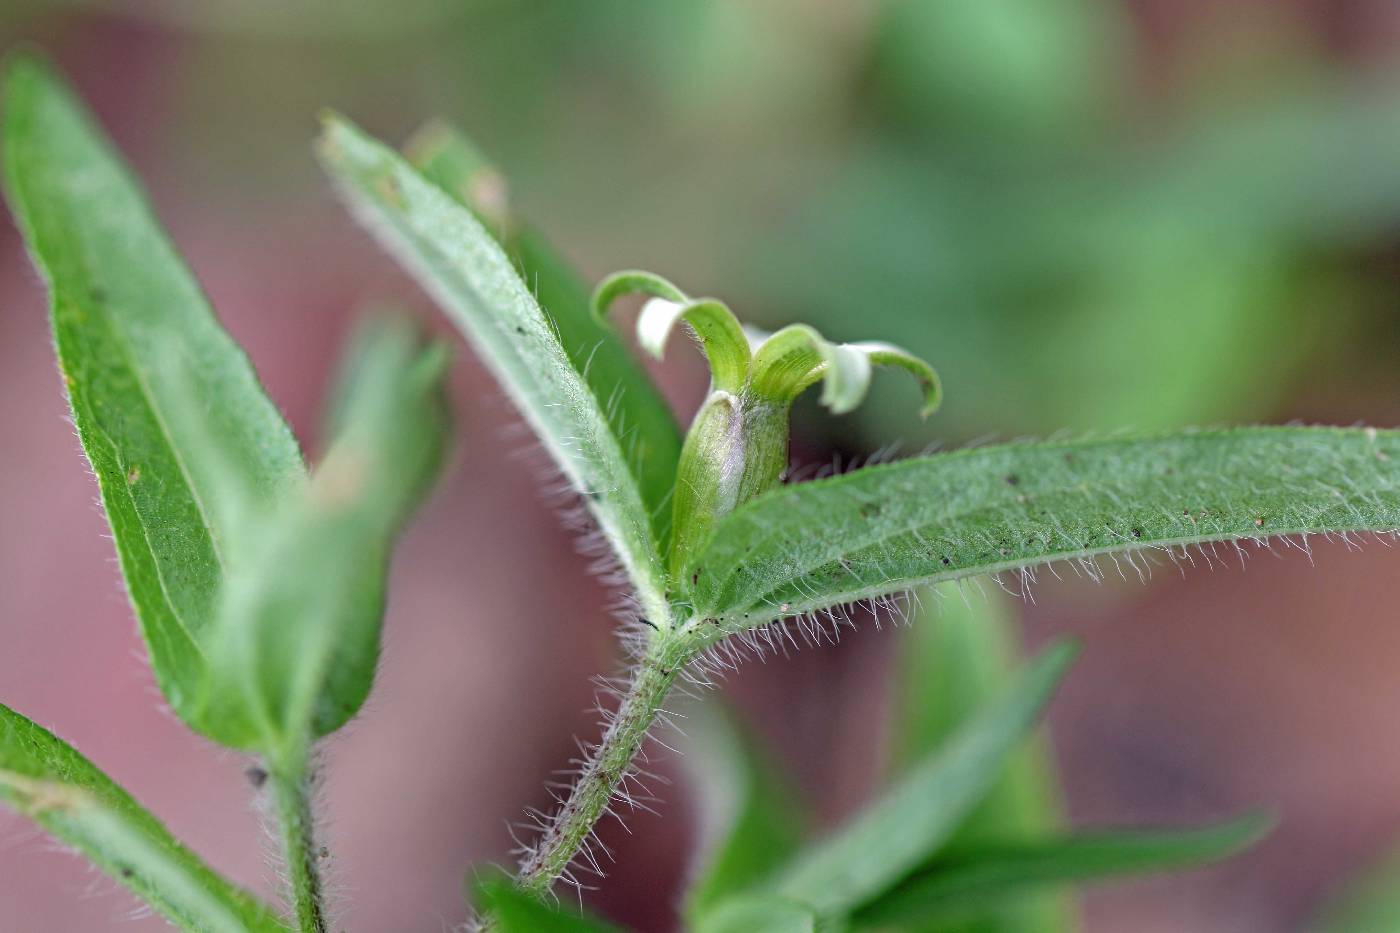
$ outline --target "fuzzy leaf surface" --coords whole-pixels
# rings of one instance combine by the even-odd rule
[[[1217,548],[1212,558],[1184,551],[1184,545],[1245,541],[1270,536],[1400,529],[1400,431],[1321,427],[1251,427],[1145,437],[995,446],[917,458],[775,490],[724,516],[685,573],[696,623],[710,619],[713,638],[787,616],[903,591],[919,584],[1028,567],[1055,560],[1119,555],[1155,546],[1197,561],[1234,559],[1233,547]],[[1116,558],[1123,573],[1147,572],[1142,559]]]
[[[295,767],[309,739],[331,732],[355,714],[370,691],[378,658],[386,576],[393,541],[437,473],[449,424],[441,385],[446,363],[445,346],[421,347],[412,328],[402,322],[380,320],[362,332],[344,367],[332,417],[330,448],[304,487],[286,496],[248,529],[222,593],[218,621],[211,635],[210,676],[199,711],[199,729],[226,745],[260,751]]]
[[[1029,732],[1076,654],[1074,645],[1062,642],[1047,649],[1003,695],[964,725],[941,748],[914,767],[884,795],[823,842],[805,851],[761,888],[812,907],[820,916],[850,911],[893,885],[935,854],[970,810],[984,797],[1004,767],[1008,755]]]
[[[597,319],[591,309],[589,291],[578,275],[538,231],[522,223],[510,210],[509,184],[461,131],[437,120],[416,133],[404,149],[409,159],[428,177],[473,212],[516,263],[519,272],[554,327],[562,347],[597,399],[604,400],[606,413],[614,434],[620,439],[642,497],[651,514],[656,540],[664,542],[670,517],[668,503],[681,447],[681,436],[673,414],[654,383],[614,330]]]
[[[245,891],[223,879],[173,837],[159,821],[67,743],[8,707],[0,705],[0,799],[14,810],[35,820],[56,838],[77,851],[180,928],[205,933],[282,933],[287,929],[270,910]]]
[[[320,147],[321,160],[357,216],[390,252],[404,262],[479,351],[570,483],[582,496],[638,592],[643,611],[657,625],[669,619],[664,568],[653,532],[651,515],[629,465],[624,441],[615,434],[605,412],[606,400],[597,398],[570,360],[555,329],[505,251],[472,212],[397,154],[338,116],[327,117]]]
[[[1254,815],[1202,829],[1155,832],[1129,831],[989,845],[944,858],[940,856],[934,863],[856,912],[857,924],[881,927],[937,918],[966,923],[969,916],[996,909],[1031,891],[1052,885],[1166,871],[1213,862],[1238,853],[1259,840],[1271,828],[1272,820]]]
[[[56,350],[80,440],[95,473],[130,598],[135,607],[158,683],[174,710],[186,720],[205,669],[205,640],[225,566],[229,514],[199,440],[171,417],[174,405],[200,410],[206,430],[229,440],[229,464],[253,494],[270,500],[305,473],[294,436],[260,387],[247,358],[217,322],[204,296],[160,229],[140,191],[101,132],[57,76],[36,60],[18,57],[9,64],[4,81],[4,168],[6,195],[35,262],[48,285]]]

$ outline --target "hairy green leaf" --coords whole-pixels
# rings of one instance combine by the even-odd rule
[[[936,853],[966,815],[981,800],[1001,772],[1010,753],[1031,728],[1076,654],[1074,645],[1062,642],[1049,648],[996,702],[986,707],[934,753],[908,772],[890,791],[821,844],[802,853],[763,888],[811,906],[822,915],[847,912],[890,887]]]
[[[716,708],[716,703],[695,704],[687,713],[686,724],[689,752],[681,760],[693,775],[693,786],[699,797],[702,839],[692,879],[685,894],[684,914],[692,925],[721,899],[754,885],[793,855],[802,839],[805,821],[795,801],[795,792],[754,740],[733,719],[733,714]]]
[[[33,819],[65,844],[70,845],[180,928],[205,933],[255,933],[287,930],[270,910],[246,892],[220,877],[172,836],[160,822],[68,744],[21,715],[0,704],[0,799],[17,811]]]
[[[34,259],[49,286],[55,346],[79,436],[96,475],[122,569],[160,687],[174,710],[187,720],[205,668],[205,642],[230,543],[230,512],[218,496],[219,482],[196,437],[172,415],[176,405],[199,409],[206,430],[228,440],[228,464],[251,493],[269,501],[305,474],[294,437],[260,387],[246,357],[220,327],[198,287],[159,228],[145,200],[106,140],[61,81],[37,60],[19,57],[10,63],[4,81],[4,161],[6,194]]]
[[[747,895],[723,901],[712,911],[701,916],[692,926],[695,933],[805,933],[814,933],[823,928],[815,912],[808,906],[784,898]]]
[[[936,917],[964,922],[968,916],[1003,905],[1028,892],[1049,885],[1096,880],[1116,876],[1152,873],[1207,863],[1234,855],[1261,839],[1274,824],[1270,818],[1254,815],[1202,829],[1156,832],[1129,831],[987,845],[937,859],[932,864],[859,910],[854,919],[862,926],[900,925]]]
[[[642,612],[657,626],[669,625],[666,578],[649,511],[628,464],[624,441],[614,433],[605,413],[606,399],[598,399],[570,362],[553,327],[503,249],[469,210],[393,151],[334,114],[327,118],[320,148],[321,160],[352,208],[373,234],[411,269],[479,349],[484,362],[490,366],[569,481],[582,496],[638,592]]]
[[[915,616],[900,635],[894,731],[896,761],[908,768],[938,748],[982,707],[1012,683],[1020,654],[1020,638],[1009,597],[995,586],[975,587],[948,582],[918,593]],[[1049,748],[1042,735],[1034,735],[1008,755],[1004,769],[980,803],[967,815],[947,842],[940,859],[987,842],[1043,838],[1060,827],[1059,805]],[[1069,898],[1056,891],[988,905],[974,918],[960,917],[952,927],[938,918],[908,926],[912,933],[1050,933],[1076,928]]]
[[[682,578],[692,586],[693,625],[704,624],[714,638],[778,618],[897,592],[922,583],[1029,567],[1052,560],[1110,556],[1122,574],[1145,574],[1150,567],[1134,552],[1151,547],[1190,561],[1234,560],[1234,546],[1190,552],[1185,545],[1248,541],[1272,535],[1400,530],[1400,432],[1326,427],[1252,427],[1135,438],[1006,445],[917,458],[775,490],[723,517]]]
[[[402,322],[380,321],[365,329],[346,363],[332,417],[332,445],[306,485],[257,518],[233,560],[222,595],[217,625],[211,636],[210,675],[198,714],[199,729],[226,745],[262,751],[295,769],[308,739],[337,729],[358,710],[370,690],[377,661],[387,567],[393,540],[438,471],[448,426],[441,386],[447,357],[443,345],[421,348],[411,328]]]
[[[477,882],[474,887],[478,909],[492,919],[490,929],[498,933],[618,933],[618,928],[555,904],[547,904],[515,887],[509,879],[492,877]]]
[[[603,325],[591,312],[588,290],[578,276],[537,231],[521,223],[511,209],[508,183],[468,138],[456,128],[437,120],[420,129],[404,147],[405,155],[423,174],[472,210],[513,259],[555,329],[559,342],[595,397],[605,401],[608,419],[626,454],[643,499],[652,516],[655,536],[664,546],[670,515],[666,500],[670,497],[682,440],[674,416],[660,392],[612,328]]]

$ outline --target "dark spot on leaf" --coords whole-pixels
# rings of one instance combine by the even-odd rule
[[[1143,530],[1140,528],[1134,527],[1131,532],[1134,538],[1141,538],[1143,535]]]
[[[325,859],[329,857],[330,853],[328,847],[322,846],[318,851],[318,858]]]
[[[119,870],[121,877],[128,879],[134,876],[134,870],[129,866],[121,866]]]
[[[946,566],[951,565],[951,560],[946,556],[941,558],[941,563]]]
[[[1257,527],[1261,527],[1265,524],[1265,519],[1261,516],[1255,518],[1254,523]]]
[[[1005,478],[1005,482],[1012,487],[1019,485],[1020,479],[1016,474],[1008,474]]]
[[[514,328],[517,334],[524,335],[526,332],[524,328],[518,325]]]
[[[267,771],[258,766],[250,766],[244,771],[245,776],[251,785],[256,789],[261,789],[268,777]]]

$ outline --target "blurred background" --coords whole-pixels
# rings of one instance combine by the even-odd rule
[[[318,401],[347,327],[367,304],[401,303],[443,331],[429,303],[344,215],[309,153],[318,110],[329,105],[394,141],[436,114],[463,126],[510,176],[512,202],[593,279],[618,267],[649,267],[767,327],[807,319],[836,339],[896,339],[940,368],[948,397],[943,412],[921,425],[910,387],[890,377],[857,414],[840,418],[800,405],[794,454],[804,464],[846,463],[883,447],[1243,421],[1400,423],[1400,11],[1394,0],[394,0],[2,0],[0,49],[40,42],[69,74],[148,186],[158,212],[304,442],[315,450]],[[1019,611],[1029,645],[1077,631],[1087,648],[1049,716],[1067,812],[1075,825],[1179,824],[1267,806],[1283,821],[1265,845],[1219,868],[1088,891],[1081,901],[1090,931],[1283,931],[1299,929],[1400,841],[1400,555],[1384,545],[1319,544],[1230,567],[1161,568],[1149,583],[1043,578]],[[461,437],[456,462],[396,562],[382,673],[367,712],[329,747],[325,803],[334,884],[348,931],[438,931],[462,919],[461,883],[468,866],[507,858],[509,821],[546,800],[542,782],[595,733],[590,676],[618,665],[607,601],[521,458],[530,445],[478,362],[462,347],[453,385]],[[159,706],[52,362],[41,290],[6,214],[0,237],[0,698],[73,742],[233,878],[266,892],[274,882],[237,758],[195,740]],[[888,673],[903,632],[865,624],[839,644],[745,669],[724,686],[827,821],[865,800],[881,771]],[[159,930],[161,921],[128,918],[134,902],[10,816],[0,816],[0,930]],[[692,840],[694,808],[677,783],[662,812],[604,830],[619,862],[589,904],[640,931],[669,931]],[[658,373],[685,419],[705,389],[701,362],[679,346]]]

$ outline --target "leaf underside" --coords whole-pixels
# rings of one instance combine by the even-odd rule
[[[684,575],[695,619],[718,622],[708,627],[716,638],[777,619],[904,591],[918,584],[1029,567],[1049,561],[1107,556],[1124,576],[1150,573],[1153,553],[1209,563],[1235,559],[1235,546],[1211,547],[1214,542],[1247,542],[1272,536],[1400,529],[1400,432],[1328,427],[1252,427],[1143,437],[987,447],[913,459],[777,489],[723,517]],[[1084,559],[1082,571],[1097,575],[1104,567]]]
[[[182,929],[210,933],[270,933],[287,930],[271,911],[246,892],[225,881],[174,838],[160,822],[68,744],[21,715],[0,704],[0,800],[33,819],[60,840],[74,848]]]
[[[680,431],[665,399],[614,328],[602,324],[591,312],[589,290],[570,266],[538,231],[528,227],[509,212],[508,184],[461,131],[437,120],[420,130],[405,147],[406,155],[427,178],[474,212],[516,263],[520,277],[527,283],[554,328],[560,344],[597,399],[602,400],[610,425],[621,442],[643,499],[652,517],[655,537],[664,547],[671,513],[668,504],[681,447]]]
[[[665,576],[648,508],[635,480],[621,439],[614,434],[603,407],[568,358],[553,327],[505,251],[467,208],[416,170],[398,154],[338,116],[328,117],[320,147],[321,160],[356,214],[387,249],[403,261],[475,345],[567,479],[581,495],[638,592],[644,613],[655,622],[669,618]]]

